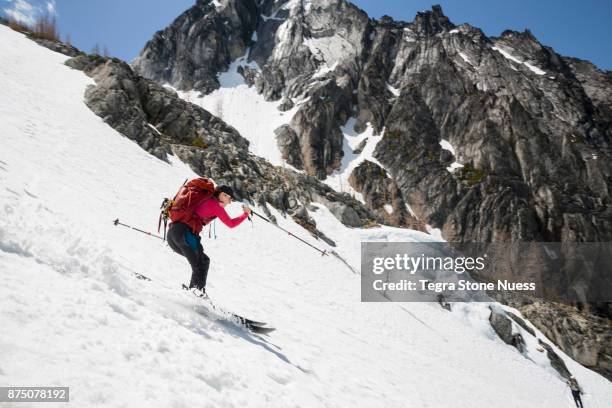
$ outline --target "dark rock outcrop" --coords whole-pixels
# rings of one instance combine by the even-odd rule
[[[546,350],[547,356],[549,358],[551,365],[563,378],[568,379],[570,378],[571,374],[567,368],[565,363],[553,349],[550,345],[538,339],[538,344]]]
[[[409,212],[396,182],[387,175],[386,171],[376,164],[366,160],[354,169],[349,179],[349,183],[357,192],[361,193],[367,205],[375,211],[386,223],[390,225],[409,228],[419,230],[424,230],[424,226],[414,217]]]
[[[513,313],[506,311],[506,314],[516,323],[531,335],[535,337],[535,333],[533,329],[527,325],[525,321],[520,317]]]
[[[46,39],[39,38],[33,37],[29,37],[40,45],[51,50],[56,52],[61,53],[67,56],[74,57],[81,55],[85,54],[77,48],[71,45],[64,43],[60,41],[54,41]]]
[[[512,324],[512,320],[502,311],[492,307],[490,307],[491,313],[489,317],[489,322],[498,336],[506,343],[516,348],[519,352],[523,353],[525,350],[525,342],[521,334],[513,330]]]
[[[232,145],[239,149],[246,149],[249,143],[224,122],[201,108],[177,98],[176,93],[159,85],[154,82],[135,75],[127,64],[117,59],[109,59],[97,56],[82,56],[69,60],[65,63],[74,68],[83,70],[97,80],[97,86],[88,88],[85,97],[87,105],[106,122],[121,133],[140,144],[143,148],[163,160],[168,150],[163,140],[172,140],[179,143],[202,147],[220,143]]]
[[[176,19],[170,27],[157,33],[145,46],[139,57],[133,62],[133,66],[138,73],[163,84],[170,83],[178,89],[197,89],[207,93],[219,87],[217,72],[226,71],[232,61],[245,54],[257,21],[257,8],[254,0],[244,0],[227,2],[227,6],[219,10],[212,0],[198,0],[195,5]]]

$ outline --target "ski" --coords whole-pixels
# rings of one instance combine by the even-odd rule
[[[186,290],[203,301],[217,314],[217,316],[249,331],[250,332],[258,334],[268,334],[275,330],[275,328],[267,327],[267,323],[249,319],[234,313],[225,310],[214,304],[208,296],[204,297],[195,293],[190,288],[183,284],[181,289]],[[132,273],[136,279],[152,282],[152,279],[144,275],[134,271]],[[210,319],[212,317],[207,315]]]
[[[182,289],[187,291],[208,304],[212,309],[214,311],[229,321],[254,333],[261,334],[266,334],[275,330],[275,328],[265,327],[268,323],[261,322],[246,318],[235,313],[227,311],[214,304],[208,296],[204,297],[196,293],[190,288],[183,284]]]
[[[133,272],[133,274],[136,278],[140,280],[151,281],[151,279],[139,273],[135,272]]]

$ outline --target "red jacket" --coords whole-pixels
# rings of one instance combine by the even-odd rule
[[[218,217],[224,224],[230,228],[233,228],[241,224],[248,216],[246,212],[239,216],[234,218],[230,217],[217,199],[212,196],[210,199],[206,200],[196,208],[195,213],[203,219],[205,225],[214,219]]]

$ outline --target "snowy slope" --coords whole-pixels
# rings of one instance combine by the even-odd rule
[[[217,224],[218,239],[203,242],[212,260],[208,292],[221,304],[279,328],[268,338],[259,338],[223,323],[200,316],[197,301],[177,288],[190,277],[186,261],[169,250],[161,241],[111,224],[114,217],[147,230],[155,229],[160,198],[172,194],[183,180],[194,173],[175,159],[170,165],[155,158],[105,124],[83,104],[83,94],[91,79],[61,64],[67,58],[43,48],[0,25],[0,280],[0,385],[70,385],[71,405],[81,407],[244,407],[570,407],[573,403],[563,382],[548,365],[536,359],[530,361],[498,339],[487,322],[487,304],[456,305],[451,314],[434,304],[360,303],[359,277],[332,257],[323,257],[264,223],[244,224],[231,231]],[[323,207],[311,214],[322,231],[340,244],[338,250],[352,265],[358,265],[360,240],[424,240],[432,237],[413,231],[390,228],[363,230],[345,228]],[[609,407],[612,402],[612,387],[608,381],[563,356],[585,389],[587,407]],[[278,215],[283,226],[304,237],[301,228]],[[133,270],[155,279],[147,283],[132,277]]]
[[[194,91],[177,91],[180,97],[187,101],[198,105],[219,117],[239,131],[250,143],[249,148],[252,153],[266,159],[274,165],[280,165],[296,170],[290,165],[285,163],[278,148],[274,131],[282,125],[289,123],[303,101],[295,101],[295,106],[290,110],[283,112],[276,109],[280,102],[266,101],[263,95],[257,93],[256,87],[250,87],[244,82],[244,78],[237,72],[237,67],[246,65],[258,70],[256,63],[246,63],[246,56],[233,61],[227,72],[219,74],[220,88],[207,95]]]

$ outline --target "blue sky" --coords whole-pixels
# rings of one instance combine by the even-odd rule
[[[528,27],[543,44],[551,46],[561,54],[589,60],[604,69],[612,70],[612,1],[602,0],[584,0],[580,1],[562,0],[447,0],[353,0],[372,17],[379,17],[385,14],[399,20],[411,21],[418,10],[429,9],[432,4],[439,3],[448,17],[456,24],[467,22],[482,29],[489,36],[499,35],[504,29],[523,30]],[[110,54],[130,62],[136,56],[153,33],[167,25],[182,12],[194,4],[194,0],[0,0],[0,8],[7,14],[28,19],[43,11],[56,13],[61,36],[69,34],[74,45],[88,52],[97,43],[108,48]]]

